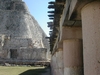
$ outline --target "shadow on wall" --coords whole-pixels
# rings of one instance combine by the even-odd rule
[[[40,69],[31,69],[24,72],[18,75],[41,75],[43,73],[47,72],[46,69],[47,68],[44,68]]]

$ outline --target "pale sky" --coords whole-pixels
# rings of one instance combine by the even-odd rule
[[[48,13],[47,12],[51,10],[49,9],[48,8],[48,2],[53,1],[55,0],[23,0],[27,5],[32,16],[33,14],[34,17],[37,21],[41,27],[47,35],[48,37],[49,33],[49,28],[47,26],[47,22],[49,22],[53,20],[49,20]]]

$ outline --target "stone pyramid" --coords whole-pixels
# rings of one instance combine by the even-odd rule
[[[1,59],[10,60],[19,60],[17,61],[22,60],[47,60],[47,55],[49,51],[49,47],[48,40],[45,38],[46,36],[44,32],[41,28],[38,23],[30,13],[28,10],[28,9],[25,3],[21,0],[0,0],[0,57]]]

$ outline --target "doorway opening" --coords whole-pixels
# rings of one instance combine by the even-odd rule
[[[17,54],[17,49],[10,49],[10,58],[13,59],[17,59],[18,53]]]

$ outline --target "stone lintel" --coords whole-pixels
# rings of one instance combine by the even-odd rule
[[[62,26],[64,22],[66,15],[67,14],[70,3],[70,0],[66,0],[66,2],[64,6],[65,8],[64,7],[63,12],[61,16],[60,22],[60,26]]]
[[[94,0],[71,0],[69,11],[69,18],[68,16],[69,20],[81,20],[81,11],[82,7],[83,7],[88,3],[93,2],[91,1],[96,1]],[[69,0],[65,0],[67,1]]]

